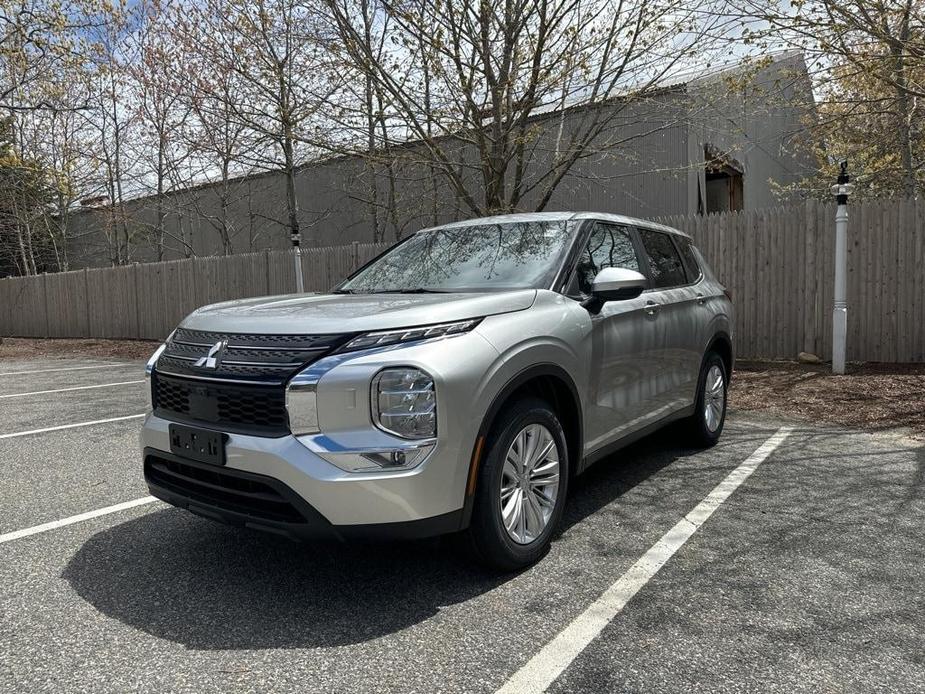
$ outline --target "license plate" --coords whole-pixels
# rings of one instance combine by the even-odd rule
[[[170,446],[173,454],[199,462],[220,465],[225,464],[225,443],[227,435],[219,432],[209,431],[181,425],[169,424]]]

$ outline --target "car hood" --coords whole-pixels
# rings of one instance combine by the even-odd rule
[[[524,310],[533,305],[537,290],[529,289],[503,292],[427,294],[369,294],[359,295],[333,294],[272,296],[231,301],[206,306],[193,312],[181,323],[181,327],[194,330],[264,334],[322,334],[362,332],[440,323]]]

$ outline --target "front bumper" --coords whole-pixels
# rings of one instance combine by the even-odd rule
[[[427,460],[413,470],[362,474],[344,472],[308,449],[294,437],[268,438],[229,433],[226,448],[226,465],[220,466],[199,463],[170,454],[169,421],[151,414],[146,418],[142,433],[145,479],[153,496],[203,516],[234,525],[266,530],[296,538],[332,536],[341,538],[361,536],[422,537],[449,533],[461,529],[463,518],[463,485],[451,483],[467,470],[459,470],[460,450],[438,444]]]

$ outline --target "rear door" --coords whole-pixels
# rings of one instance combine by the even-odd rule
[[[698,296],[699,267],[688,267],[682,256],[680,244],[688,241],[683,237],[653,229],[639,228],[638,232],[645,254],[651,288],[642,295],[646,298],[647,310],[657,315],[663,341],[658,350],[658,360],[661,366],[659,375],[654,386],[659,408],[667,413],[691,403],[699,373],[703,340],[704,322],[700,309],[703,304],[702,294]]]

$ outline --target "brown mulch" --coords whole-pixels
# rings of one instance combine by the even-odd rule
[[[127,359],[147,359],[158,346],[159,342],[138,340],[74,339],[34,339],[5,337],[0,342],[0,361],[7,359],[107,357]]]
[[[915,438],[925,438],[925,364],[849,364],[846,375],[834,376],[828,364],[807,365],[790,362],[737,362],[729,397],[730,406],[744,410],[759,410],[787,417],[794,417],[869,430],[908,429]]]

